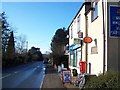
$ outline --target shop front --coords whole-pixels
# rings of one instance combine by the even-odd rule
[[[80,74],[80,70],[79,63],[81,59],[81,51],[80,44],[75,44],[77,45],[71,45],[70,48],[70,52],[69,63],[69,67],[71,70],[72,72],[74,68],[76,71],[77,69],[77,73]]]

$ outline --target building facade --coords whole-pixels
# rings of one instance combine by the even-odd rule
[[[69,67],[72,71],[72,69],[76,69],[79,74],[80,72],[79,62],[82,60],[82,47],[81,49],[82,45],[82,41],[83,33],[80,32],[84,32],[85,27],[83,26],[85,23],[84,18],[85,20],[84,14],[85,8],[85,4],[83,4],[78,12],[71,23],[68,28],[69,32],[69,37],[70,35],[69,40],[69,52],[70,50],[69,55]]]
[[[78,12],[72,21],[68,28],[69,32],[69,55],[69,67],[72,71],[72,69],[77,69],[78,74],[82,73],[81,72],[81,67],[80,62],[85,62],[86,64],[84,67],[84,73],[94,74],[99,75],[100,73],[104,73],[103,74],[108,70],[110,69],[111,70],[119,71],[119,61],[120,57],[119,55],[120,51],[118,46],[120,42],[119,43],[120,39],[120,11],[119,0],[117,0],[114,2],[110,2],[106,0],[93,0],[90,2],[91,1],[87,2],[83,3],[83,4]],[[116,17],[111,16],[110,9],[111,5],[112,6],[116,7],[112,13],[116,13]],[[90,43],[85,43],[84,40],[85,37],[90,37],[92,38],[92,42]],[[112,21],[112,23],[110,23],[110,20],[112,20],[112,18],[116,18],[117,20]],[[114,30],[111,28],[112,26],[116,28]],[[113,24],[115,25],[110,25]]]

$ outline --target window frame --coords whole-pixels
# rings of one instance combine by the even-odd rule
[[[79,14],[77,18],[77,33],[82,30],[80,29],[81,27],[81,14]]]
[[[94,1],[93,3],[92,1],[92,6],[93,10],[91,12],[91,22],[95,21],[98,17],[98,1]]]
[[[73,25],[72,24],[70,29],[71,31],[71,40],[73,37]]]

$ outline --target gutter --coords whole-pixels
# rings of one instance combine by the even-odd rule
[[[104,23],[105,25],[104,21],[105,17],[104,16],[104,7],[105,9],[104,4],[104,0],[102,0],[102,5],[103,17],[103,76],[105,73],[105,66],[106,68],[105,59],[105,51],[106,53],[105,46],[105,27]]]

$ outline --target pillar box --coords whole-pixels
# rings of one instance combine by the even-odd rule
[[[80,72],[81,74],[86,73],[86,61],[80,61],[79,66],[80,64]]]

